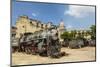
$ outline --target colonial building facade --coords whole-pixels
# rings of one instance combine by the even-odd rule
[[[28,16],[21,16],[17,19],[16,24],[16,29],[17,27],[16,33],[16,37],[19,38],[21,34],[28,33],[29,32],[33,33],[37,31],[44,30],[50,27],[51,26],[51,22],[49,22],[46,24],[41,22],[41,21],[29,18]],[[58,26],[57,28],[59,33],[59,37],[61,40],[60,36],[65,30],[64,22],[62,21],[61,21]]]

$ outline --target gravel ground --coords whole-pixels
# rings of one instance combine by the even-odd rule
[[[63,51],[69,54],[68,56],[64,56],[58,59],[54,59],[49,57],[42,57],[38,55],[28,55],[24,53],[20,53],[16,52],[17,53],[12,53],[12,65],[20,65],[35,64],[40,64],[53,63],[66,62],[70,62],[85,61],[95,61],[96,60],[95,57],[95,47],[83,47],[85,48],[77,49],[72,49],[66,48],[62,48],[61,51]]]

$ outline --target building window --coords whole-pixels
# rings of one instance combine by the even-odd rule
[[[21,26],[24,28],[25,28],[25,26]]]
[[[41,24],[41,28],[43,28],[43,24]]]
[[[32,24],[32,21],[29,22]]]
[[[36,27],[39,27],[39,23],[38,24],[37,22]]]

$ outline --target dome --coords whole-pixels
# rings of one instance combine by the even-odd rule
[[[64,22],[62,22],[64,21],[60,22],[60,26],[64,26]]]

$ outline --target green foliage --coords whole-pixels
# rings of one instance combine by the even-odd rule
[[[93,40],[96,36],[96,27],[97,26],[93,25],[89,28],[91,29],[91,34]]]
[[[69,31],[67,31],[65,32],[61,35],[62,40],[63,39],[74,39],[75,37],[76,31],[67,32]]]
[[[92,36],[92,39],[95,39],[96,35],[96,27],[97,26],[93,25],[90,27],[91,31],[89,30],[86,31],[86,33],[82,32],[83,33],[78,33],[79,36],[76,38],[75,36],[77,32],[76,30],[73,30],[69,32],[68,31],[64,32],[61,36],[62,39],[83,39],[85,34],[88,34]]]
[[[61,36],[62,39],[67,39],[69,35],[69,33],[68,32],[64,32]]]

